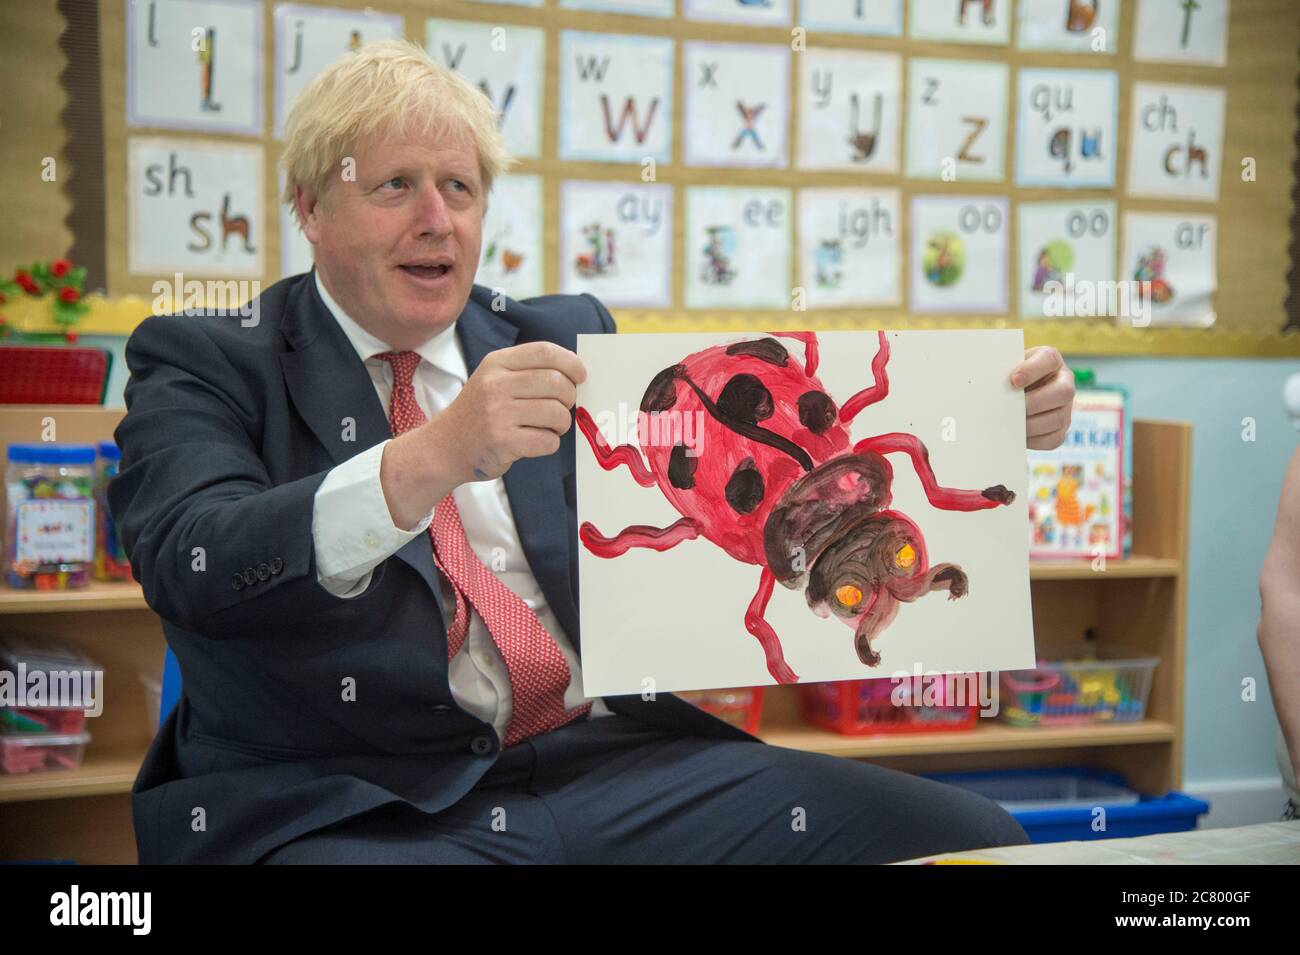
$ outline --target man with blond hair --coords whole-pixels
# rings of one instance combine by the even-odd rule
[[[489,190],[509,164],[488,98],[407,42],[370,44],[325,69],[297,99],[287,123],[285,195],[314,251],[314,270],[276,283],[260,297],[257,325],[219,317],[149,317],[128,341],[127,414],[116,433],[124,460],[108,496],[150,606],[158,612],[183,675],[183,695],[157,735],[132,792],[142,862],[879,861],[1026,841],[1022,828],[994,803],[946,786],[862,763],[771,746],[673,696],[583,698],[578,622],[573,405],[586,371],[574,353],[577,333],[616,331],[609,311],[591,295],[514,300],[474,284]],[[1015,371],[1030,387],[1030,441],[1052,447],[1064,432],[1072,386],[1057,352],[1032,351]]]

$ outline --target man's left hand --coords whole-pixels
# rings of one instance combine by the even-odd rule
[[[1011,386],[1026,391],[1026,418],[1027,448],[1037,450],[1053,450],[1061,445],[1070,425],[1075,388],[1073,373],[1057,349],[1049,346],[1037,346],[1026,350],[1024,360],[1016,366],[1011,375]]]

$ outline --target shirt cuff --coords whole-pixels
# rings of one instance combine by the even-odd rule
[[[367,588],[372,570],[411,540],[425,532],[433,519],[434,508],[412,529],[401,529],[393,523],[380,478],[380,468],[387,439],[330,470],[314,496],[312,529],[316,555],[318,582],[339,597],[356,596]]]

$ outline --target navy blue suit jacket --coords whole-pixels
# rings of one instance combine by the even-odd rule
[[[377,567],[365,592],[349,600],[334,596],[318,583],[312,531],[314,493],[332,467],[392,436],[380,399],[362,362],[320,298],[310,273],[279,281],[260,296],[257,324],[246,328],[239,316],[152,316],[139,325],[127,343],[127,414],[115,432],[123,462],[107,498],[148,603],[158,614],[183,674],[183,697],[160,728],[133,787],[133,811],[140,862],[254,862],[295,837],[396,800],[434,813],[458,801],[496,760],[500,745],[490,725],[457,706],[450,691],[441,590],[428,536],[421,534]],[[575,492],[575,428],[569,429],[555,455],[517,460],[503,478],[526,559],[553,611],[580,653]],[[492,290],[475,284],[456,328],[471,375],[489,351],[545,339],[576,350],[576,333],[616,331],[610,312],[592,296],[549,295],[505,304],[494,312]],[[611,710],[683,734],[750,740],[755,738],[671,695],[606,697]]]

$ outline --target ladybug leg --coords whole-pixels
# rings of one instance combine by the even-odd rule
[[[968,577],[959,566],[949,563],[942,563],[931,568],[927,578],[930,591],[948,590],[949,594],[949,600],[953,600],[966,596],[969,591]]]
[[[949,599],[956,599],[966,596],[969,590],[968,576],[958,565],[950,563],[942,563],[933,566],[925,572],[909,578],[896,579],[889,584],[889,592],[899,600],[911,602],[928,593],[945,590],[949,591]]]
[[[784,331],[770,333],[776,336],[791,338],[799,341],[803,344],[805,351],[805,359],[804,374],[808,377],[812,377],[816,372],[819,362],[819,343],[815,332]]]
[[[779,684],[793,684],[799,681],[797,674],[786,664],[779,638],[771,626],[765,620],[763,616],[772,593],[775,580],[775,576],[770,569],[764,568],[760,580],[759,586],[745,613],[745,624],[748,631],[758,639],[765,655],[768,671]]]
[[[700,527],[693,519],[684,517],[665,528],[658,528],[646,525],[631,525],[611,538],[603,535],[589,522],[584,522],[579,529],[579,535],[582,541],[593,554],[600,557],[610,558],[619,556],[632,547],[645,547],[660,551],[667,550],[679,543],[699,537]]]
[[[875,667],[879,665],[882,656],[871,647],[871,641],[890,625],[896,616],[901,605],[894,595],[883,589],[878,589],[870,609],[859,618],[855,632],[854,642],[855,650],[861,662],[870,667]]]
[[[913,435],[894,432],[865,439],[854,445],[854,453],[874,452],[881,455],[894,452],[906,452],[910,457],[931,505],[945,510],[972,511],[1010,504],[1015,498],[1014,493],[1001,484],[978,490],[965,490],[942,487],[938,484],[929,461],[928,451],[923,443]]]
[[[882,329],[878,334],[879,349],[872,362],[873,385],[860,391],[849,398],[839,410],[839,420],[846,424],[852,421],[862,409],[887,397],[889,392],[889,384],[886,367],[890,354],[889,344]]]
[[[608,471],[623,463],[628,467],[637,483],[643,487],[653,487],[656,482],[654,476],[645,463],[639,448],[632,445],[623,445],[613,448],[607,443],[588,411],[580,406],[576,408],[575,417],[580,429],[587,439],[601,467]]]

